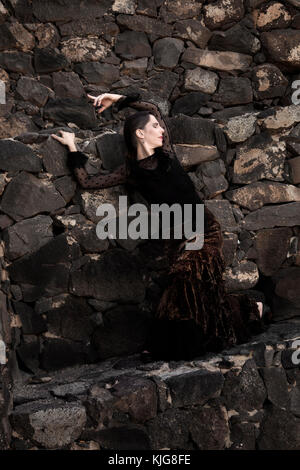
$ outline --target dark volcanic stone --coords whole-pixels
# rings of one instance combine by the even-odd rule
[[[281,143],[274,142],[267,131],[250,137],[245,143],[238,144],[236,157],[234,162],[233,175],[233,183],[251,183],[259,180],[263,178],[276,181],[282,181],[282,174],[284,166],[284,162],[286,157],[283,151]],[[253,155],[253,149],[255,149],[255,158]]]
[[[116,19],[117,23],[131,30],[140,32],[144,32],[148,34],[152,34],[156,36],[161,37],[171,36],[172,34],[173,26],[169,25],[162,21],[158,21],[157,19],[152,18],[148,18],[143,15],[131,15],[119,14]]]
[[[18,135],[14,138],[15,140],[20,142],[24,144],[31,144],[40,143],[44,142],[47,138],[46,136],[42,135],[37,132],[29,132]]]
[[[13,306],[15,311],[20,317],[22,324],[22,333],[30,335],[37,335],[43,332],[47,331],[47,326],[45,321],[42,316],[36,313],[30,306],[23,302],[13,302]]]
[[[272,279],[276,286],[275,291],[276,295],[291,302],[295,307],[299,307],[300,297],[300,267],[296,266],[292,266],[280,270],[273,275]]]
[[[222,33],[213,35],[213,36],[209,43],[209,50],[226,51],[230,51],[247,54],[252,54],[258,51],[259,47],[259,42],[257,38],[246,28],[238,24]]]
[[[270,228],[284,226],[290,226],[292,227],[300,224],[300,217],[299,213],[300,207],[300,202],[293,202],[289,203],[277,205],[273,204],[262,208],[250,213],[245,217],[244,222],[245,223],[244,228],[247,230],[258,230],[264,228]]]
[[[71,176],[64,176],[63,177],[56,179],[54,182],[55,187],[66,201],[66,203],[70,202],[73,197],[74,197],[76,189],[76,183]]]
[[[144,85],[151,93],[152,96],[157,94],[165,99],[169,99],[170,96],[178,81],[179,75],[171,71],[168,70],[162,73],[157,73],[145,80]]]
[[[151,448],[154,449],[172,448],[177,450],[182,449],[217,450],[224,449],[229,435],[228,422],[220,404],[212,401],[207,407],[195,407],[192,409],[176,408],[167,410],[163,413],[159,413],[157,417],[147,422],[147,427],[151,441]],[[189,447],[192,438],[192,447]]]
[[[93,326],[91,319],[91,315],[93,311],[84,298],[77,298],[69,295],[61,305],[46,312],[47,318],[47,323],[49,332],[57,336],[76,341],[85,342],[89,340],[89,336],[92,332]]]
[[[41,107],[45,105],[51,92],[49,89],[36,80],[26,77],[22,77],[17,84],[17,92],[24,101],[29,101],[35,105]]]
[[[0,215],[0,229],[3,230],[14,223],[12,219],[5,215]]]
[[[151,450],[149,438],[147,434],[140,426],[136,426],[130,423],[128,426],[121,425],[116,427],[111,427],[107,429],[103,429],[99,431],[85,431],[83,435],[85,439],[89,439],[95,441],[99,443],[102,449],[115,450]]]
[[[104,86],[111,86],[114,82],[118,81],[120,76],[119,67],[109,64],[94,62],[88,62],[84,63],[80,63],[76,64],[75,69],[77,73],[85,78],[88,83],[101,85]]]
[[[212,34],[209,29],[204,26],[201,22],[195,19],[187,19],[185,20],[181,20],[175,23],[174,26],[173,36],[178,37],[192,41],[201,49],[205,49],[206,46]]]
[[[142,273],[140,272],[141,267],[136,258],[122,249],[116,248],[103,253],[99,259],[95,260],[92,259],[83,266],[81,270],[74,271],[72,274],[72,291],[75,295],[93,297],[97,299],[109,301],[124,301],[137,303],[143,300],[145,293],[145,289],[141,279]]]
[[[34,46],[34,39],[31,33],[30,33],[20,24],[15,24],[8,22],[0,24],[0,50],[3,51],[18,49],[26,51],[31,50]]]
[[[86,98],[81,98],[77,99],[71,98],[59,98],[57,99],[50,99],[44,109],[44,114],[45,118],[50,119],[56,122],[63,123],[67,123],[71,122],[77,124],[80,128],[84,128],[84,129],[96,127],[97,121],[94,108],[92,104],[88,103]]]
[[[77,74],[73,72],[53,72],[53,86],[55,93],[57,97],[66,98],[79,98],[86,95],[84,88]]]
[[[253,68],[252,75],[252,80],[254,91],[254,95],[259,99],[267,99],[271,98],[284,96],[285,91],[288,85],[288,81],[282,73],[275,65],[269,64],[264,64]]]
[[[62,54],[51,48],[47,48],[41,49],[37,48],[35,51],[34,60],[34,66],[37,73],[46,73],[58,71],[64,69],[68,64],[66,57]]]
[[[288,404],[289,399],[287,379],[286,374],[283,368],[277,367],[267,367],[259,369],[263,378],[267,391],[269,401],[275,405],[281,408],[286,408]]]
[[[174,449],[185,449],[190,435],[189,427],[191,422],[191,412],[188,410],[177,408],[166,409],[165,413],[160,413],[154,418],[147,423],[147,429],[151,442],[151,449],[161,449],[165,448]]]
[[[296,29],[300,29],[300,13],[298,14],[297,14],[294,18],[292,22],[291,27]]]
[[[106,250],[109,246],[109,242],[107,239],[101,240],[97,237],[96,230],[96,225],[93,224],[88,226],[85,222],[84,224],[77,224],[71,231],[71,236],[75,238],[78,242],[81,248],[84,253],[100,253]]]
[[[274,29],[284,29],[288,27],[292,19],[288,9],[284,7],[284,2],[280,3],[276,0],[274,0],[263,5],[258,11],[258,16],[256,20],[256,28],[260,31],[268,31]]]
[[[80,436],[86,422],[86,415],[85,408],[79,403],[66,403],[62,400],[51,398],[36,400],[32,402],[23,404],[15,407],[10,417],[12,425],[18,434],[26,442],[27,438],[32,442],[31,447],[41,449],[60,449],[73,442]]]
[[[292,233],[291,229],[284,227],[278,227],[271,229],[261,230],[256,233],[255,242],[255,248],[257,255],[256,262],[259,269],[264,275],[269,276],[275,274],[286,259],[289,250]]]
[[[131,377],[123,377],[110,390],[113,396],[120,398],[115,407],[123,411],[127,412],[135,423],[142,423],[156,416],[157,410],[157,396],[155,383],[147,378]]]
[[[248,78],[242,77],[231,77],[229,78],[224,78],[220,80],[219,88],[217,93],[215,93],[212,99],[214,101],[222,103],[225,106],[229,106],[241,104],[246,104],[252,102],[253,98],[252,87],[251,82]]]
[[[151,48],[147,38],[146,34],[142,32],[130,31],[125,31],[118,36],[115,47],[115,53],[126,59],[133,59],[141,57],[149,57],[152,55]]]
[[[203,7],[204,19],[205,24],[210,30],[221,29],[227,25],[230,25],[242,19],[244,15],[245,11],[244,9],[243,0],[218,0],[214,2],[208,2],[208,4]]]
[[[30,252],[34,252],[53,238],[52,229],[52,221],[51,217],[42,215],[37,216],[17,223],[7,229],[3,234],[3,239],[5,243],[6,256],[11,260],[21,257]]]
[[[300,31],[298,30],[286,29],[288,30],[279,30],[267,32],[263,32],[261,35],[262,44],[269,58],[270,62],[280,63],[286,65],[290,69],[299,69],[300,61],[300,56],[298,51],[300,40]]]
[[[138,0],[138,3],[136,13],[139,14],[146,15],[152,17],[157,17],[157,8],[159,5],[160,1],[158,0],[159,1],[153,0],[155,1],[149,0]]]
[[[154,59],[156,64],[167,68],[171,68],[176,66],[178,62],[180,56],[184,48],[184,43],[182,40],[174,38],[164,38],[157,40],[154,44],[153,49],[153,53]]]
[[[181,115],[168,119],[172,141],[176,144],[178,143],[191,144],[214,145],[214,123],[208,120],[201,118],[190,117],[182,115]]]
[[[203,1],[179,0],[175,2],[171,0],[168,0],[161,2],[160,15],[166,23],[168,22],[172,22],[175,20],[182,20],[199,16],[202,8]]]
[[[255,450],[256,434],[256,427],[254,423],[240,422],[235,423],[230,423],[230,440],[232,441],[232,445],[230,446],[230,450]]]
[[[172,116],[178,114],[184,114],[190,116],[198,112],[201,106],[205,106],[210,99],[210,95],[200,92],[191,92],[186,95],[177,99],[173,105],[172,112]]]
[[[264,384],[259,374],[255,363],[253,359],[249,359],[245,363],[239,375],[235,375],[234,371],[229,371],[226,375],[225,381],[222,393],[228,407],[237,411],[252,410],[262,408],[265,399],[267,395]]]
[[[165,380],[166,383],[170,389],[172,400],[172,405],[175,407],[182,407],[200,404],[202,405],[212,398],[217,397],[222,389],[224,381],[223,375],[219,372],[213,372],[205,370],[199,370],[191,373],[180,374]]]
[[[32,7],[32,2],[28,2],[28,0],[18,0],[13,2],[14,16],[22,23],[26,22],[31,23],[35,21],[32,15],[33,14]]]
[[[136,306],[124,305],[110,310],[104,314],[103,325],[97,328],[92,337],[92,344],[98,355],[98,359],[102,360],[110,357],[131,354],[141,351],[145,343],[149,329],[149,318],[139,309]]]
[[[71,2],[52,0],[47,0],[47,3],[43,0],[33,0],[32,4],[34,16],[41,22],[43,23],[59,21],[68,21],[78,19],[80,20],[87,19],[101,18],[112,5],[112,0],[101,0],[101,3],[97,0],[74,0]]]
[[[216,125],[215,128],[215,133],[216,145],[219,151],[222,152],[226,153],[227,149],[227,141],[224,133],[221,127],[220,127]]]
[[[254,107],[253,104],[247,104],[249,105],[230,107],[226,108],[226,109],[214,112],[211,116],[211,118],[215,119],[218,121],[225,121],[225,122],[232,117],[245,114],[250,113],[254,111]]]
[[[25,301],[33,301],[44,295],[49,296],[68,291],[69,267],[72,260],[74,245],[69,245],[65,234],[61,234],[43,246],[37,251],[31,255],[27,255],[11,264],[8,268],[11,279],[17,283],[21,283],[27,286],[27,296],[31,299]]]
[[[102,18],[82,19],[76,20],[66,23],[58,25],[60,32],[62,36],[74,36],[79,37],[81,36],[86,37],[87,35],[100,36],[106,36],[106,40],[110,41],[119,33],[119,29],[117,25],[113,22],[101,17]]]
[[[32,175],[26,172],[22,172],[13,178],[7,186],[1,202],[1,210],[10,216],[16,221],[33,216],[41,212],[51,212],[57,209],[65,206],[65,201],[50,182],[46,183]]]
[[[271,405],[266,411],[265,417],[261,425],[261,432],[258,439],[258,450],[288,450],[299,449],[300,445],[300,419],[293,416],[289,411],[278,408],[277,406]]]
[[[198,450],[221,450],[226,448],[226,443],[229,436],[229,429],[226,416],[222,407],[218,400],[212,400],[209,404],[209,406],[195,408],[189,410],[190,415],[189,426],[190,435]]]
[[[34,70],[32,64],[32,55],[26,53],[20,52],[2,52],[0,55],[0,65],[6,70],[12,72],[17,72],[25,74],[34,75]]]
[[[34,340],[27,342],[23,342],[17,346],[16,350],[16,354],[19,362],[21,362],[21,368],[25,367],[29,369],[33,373],[39,370],[39,364],[40,344],[38,339]]]
[[[55,176],[62,176],[70,173],[70,169],[67,165],[67,158],[68,152],[67,147],[60,144],[60,143],[50,136],[40,147],[40,153],[43,157],[43,163],[46,171],[51,174]],[[60,135],[54,131],[53,134]]]
[[[11,140],[2,139],[0,142],[0,169],[6,171],[14,171],[23,170],[31,172],[39,172],[42,168],[41,159],[35,155],[31,148],[28,147],[22,143]]]
[[[103,164],[103,168],[108,170],[112,170],[123,163],[124,163],[124,157],[126,150],[124,139],[120,134],[105,134],[98,138],[96,142],[97,150]]]

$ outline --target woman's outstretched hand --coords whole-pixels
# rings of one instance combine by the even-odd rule
[[[94,100],[93,104],[96,108],[100,108],[96,111],[101,114],[104,110],[108,108],[114,103],[124,96],[125,95],[113,94],[109,93],[105,93],[95,97],[89,94],[87,95],[90,99]]]
[[[77,151],[75,141],[75,134],[73,133],[60,130],[59,132],[61,135],[61,137],[54,134],[51,134],[51,138],[52,137],[59,142],[64,145],[68,146],[70,152],[71,151]]]

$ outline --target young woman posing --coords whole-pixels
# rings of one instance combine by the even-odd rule
[[[157,308],[146,346],[154,359],[176,360],[193,358],[209,351],[216,352],[249,340],[252,334],[259,334],[265,326],[262,317],[263,305],[245,294],[226,294],[222,276],[225,269],[225,264],[222,252],[223,240],[219,223],[208,209],[204,207],[205,226],[204,231],[205,240],[202,248],[197,250],[182,250],[187,240],[184,235],[181,240],[172,239],[164,241],[170,266],[166,286]],[[80,185],[84,188],[98,189],[117,185],[127,182],[140,192],[149,203],[192,204],[193,212],[193,228],[197,204],[202,204],[192,181],[183,168],[177,158],[170,139],[170,134],[157,106],[152,103],[141,101],[138,94],[128,96],[106,93],[95,97],[88,95],[100,113],[113,104],[118,111],[127,105],[140,111],[126,118],[124,126],[124,137],[127,148],[126,162],[107,175],[100,174],[92,176],[88,176],[84,167],[87,157],[76,149],[74,133],[60,131],[61,136],[51,136],[69,148],[68,163]]]

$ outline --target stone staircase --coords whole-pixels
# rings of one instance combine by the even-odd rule
[[[255,338],[249,343],[234,347],[217,355],[210,353],[190,361],[153,362],[144,360],[140,354],[110,358],[97,364],[80,365],[34,376],[22,372],[13,387],[13,407],[9,419],[12,429],[11,449],[71,449],[75,450],[94,449],[126,450],[161,449],[203,450],[224,449],[300,450],[300,374],[299,365],[293,363],[292,355],[295,351],[295,340],[300,338],[300,320],[285,322],[269,325],[265,332]]]

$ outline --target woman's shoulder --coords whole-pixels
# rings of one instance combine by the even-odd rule
[[[176,155],[174,151],[168,151],[163,148],[163,147],[159,147],[155,149],[155,155],[157,155],[159,157],[165,157],[171,159],[177,159]]]

